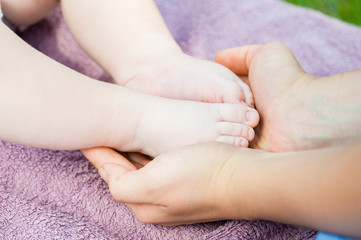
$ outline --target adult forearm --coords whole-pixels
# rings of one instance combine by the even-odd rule
[[[341,134],[333,135],[337,138],[341,137],[342,141],[349,142],[361,141],[361,127],[360,123],[361,101],[361,69],[352,71],[343,73],[324,78],[319,79],[319,98],[324,98],[324,104],[327,104],[327,102],[331,103],[331,98],[334,106],[332,107],[328,104],[326,109],[324,110],[329,112],[329,120],[337,117],[337,123],[339,127],[338,132],[344,132],[343,136],[336,136]],[[336,91],[329,90],[324,88],[330,82],[336,86]],[[323,85],[323,92],[321,89]]]
[[[110,0],[105,2],[101,0],[89,0],[85,1],[75,0],[62,0],[62,5],[64,17],[71,32],[82,47],[104,68],[112,75],[122,74],[134,65],[138,65],[147,61],[160,51],[180,51],[180,49],[173,39],[158,10],[156,5],[153,0]],[[121,77],[115,76],[115,81]]]
[[[310,148],[314,148],[314,141],[308,141],[317,139],[321,142],[325,139],[335,139],[342,144],[348,144],[361,141],[361,127],[360,123],[361,101],[361,69],[316,79],[308,83],[308,88],[307,97],[294,95],[296,96],[292,100],[300,106],[294,111],[299,111],[300,123],[305,119],[309,119],[307,124],[304,125],[302,131],[298,137],[304,139],[304,142],[310,142]],[[299,109],[305,109],[303,111]]]
[[[14,34],[0,22],[0,50],[1,54],[0,63],[0,139],[38,147],[61,149],[76,149],[102,145],[109,146],[112,132],[119,126],[121,122],[113,123],[116,112],[121,111],[119,98],[122,94],[121,87],[96,81],[80,74],[50,59],[29,46]]]
[[[361,223],[361,163],[360,159],[361,153],[361,145],[346,149],[325,149],[301,152],[287,153],[275,153],[254,162],[251,172],[253,177],[244,184],[244,180],[240,174],[237,183],[240,195],[239,199],[246,199],[250,212],[248,216],[252,219],[263,219],[292,224],[302,225],[340,234],[345,234],[361,237],[361,231],[359,227]],[[243,201],[239,206],[245,206]],[[241,172],[245,170],[235,169]],[[245,211],[239,208],[239,212]]]

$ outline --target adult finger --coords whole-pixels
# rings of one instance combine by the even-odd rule
[[[113,163],[122,165],[127,168],[131,170],[135,170],[136,168],[125,158],[119,153],[114,150],[110,148],[102,147],[97,147],[99,148],[94,148],[81,150],[81,151],[86,158],[91,162],[92,162],[94,166],[98,169],[102,167],[105,163]]]
[[[151,159],[143,154],[139,153],[129,153],[128,155],[130,160],[138,169],[143,167],[148,164],[151,160]]]
[[[215,60],[219,63],[225,66],[238,75],[248,75],[253,61],[257,56],[262,56],[259,58],[263,61],[267,61],[268,70],[270,71],[274,70],[274,67],[285,66],[292,66],[295,71],[293,74],[299,73],[304,71],[291,51],[287,46],[281,43],[276,42],[273,42],[262,45],[248,45],[240,47],[223,50],[217,53]]]
[[[192,214],[171,213],[167,207],[155,204],[126,204],[131,209],[138,220],[144,223],[159,224],[165,226],[169,226],[184,225],[197,223],[202,222],[209,222],[222,220],[222,218],[215,218],[212,216],[203,216],[203,218],[198,216],[192,216]]]
[[[149,202],[150,198],[149,191],[149,183],[148,176],[145,171],[139,170],[124,157],[112,149],[101,147],[102,148],[97,148],[82,150],[83,154],[99,169],[99,173],[104,180],[108,183],[111,194],[118,201],[128,203],[140,203]]]
[[[223,65],[229,69],[233,72],[238,75],[245,76],[247,76],[249,72],[250,65],[254,57],[258,51],[262,46],[263,45],[249,45],[245,46],[227,49],[221,51],[216,54],[215,61]]]
[[[152,203],[154,200],[151,189],[152,189],[152,179],[149,178],[147,173],[144,168],[137,170],[134,168],[132,171],[123,165],[112,163],[105,163],[100,170],[100,174],[105,178],[109,186],[109,190],[112,195],[116,200],[121,202],[134,204],[137,203]]]

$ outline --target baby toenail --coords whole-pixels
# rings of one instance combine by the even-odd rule
[[[246,140],[241,140],[240,142],[240,146],[243,147],[247,147],[248,144]]]
[[[255,118],[255,115],[253,111],[247,111],[246,115],[246,119],[248,123],[253,123]]]

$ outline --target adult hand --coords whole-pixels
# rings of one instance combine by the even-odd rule
[[[138,219],[147,223],[158,223],[166,225],[186,224],[224,219],[244,219],[248,220],[261,219],[306,226],[327,231],[353,236],[360,237],[361,208],[358,200],[361,196],[360,178],[361,163],[359,159],[361,152],[361,144],[346,148],[327,148],[315,150],[281,153],[270,153],[252,149],[241,148],[219,143],[207,143],[185,147],[169,153],[161,155],[151,162],[143,160],[135,159],[139,166],[146,165],[139,170],[132,164],[113,150],[104,148],[86,150],[82,152],[93,162],[109,185],[111,193],[116,200],[126,203],[133,211]]]
[[[263,45],[250,45],[221,51],[216,56],[216,62],[225,66],[240,76],[248,76],[249,84],[254,95],[256,107],[260,114],[261,118],[259,126],[256,130],[257,136],[253,143],[252,147],[258,148],[271,151],[280,151],[295,150],[309,148],[310,140],[315,132],[315,130],[307,127],[316,120],[310,112],[310,109],[306,109],[304,102],[308,95],[307,86],[315,77],[305,73],[292,53],[286,46],[280,43],[270,43]],[[309,140],[306,144],[305,139]]]
[[[235,214],[235,204],[239,205],[239,198],[234,200],[234,189],[232,185],[232,180],[235,175],[242,175],[246,178],[251,174],[246,167],[255,154],[261,154],[254,150],[234,147],[228,144],[214,143],[208,143],[190,146],[161,155],[150,162],[136,160],[139,166],[146,164],[143,168],[139,169],[120,154],[109,148],[101,148],[82,150],[83,154],[99,169],[99,173],[108,184],[112,195],[116,200],[127,204],[139,220],[146,223],[155,223],[167,225],[189,224],[197,222],[202,222],[236,218],[241,214],[244,219],[251,218],[247,212],[248,207],[243,208]],[[244,172],[234,172],[235,166],[244,163]],[[240,150],[242,153],[243,159],[238,158]]]

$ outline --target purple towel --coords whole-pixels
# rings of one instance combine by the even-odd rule
[[[126,206],[115,201],[111,197],[104,182],[100,179],[95,168],[77,151],[53,151],[26,147],[0,141],[0,239],[306,239],[313,238],[316,232],[309,229],[263,221],[225,221],[174,227],[165,227],[140,223]],[[309,73],[321,76],[361,68],[361,29],[335,20],[313,11],[292,6],[276,0],[209,0],[205,1],[185,0],[157,0],[159,7],[173,35],[184,50],[191,55],[212,60],[216,52],[222,49],[246,44],[263,43],[271,41],[281,41],[292,49],[303,66]],[[74,69],[97,79],[109,81],[107,74],[84,54],[72,39],[64,24],[59,9],[45,20],[21,34],[22,38],[41,51],[60,62]]]

